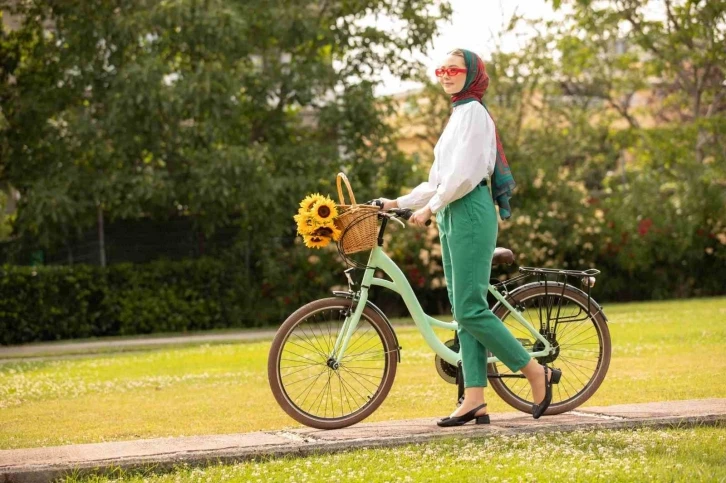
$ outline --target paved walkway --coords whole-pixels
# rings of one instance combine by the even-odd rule
[[[210,334],[183,335],[164,337],[155,337],[124,339],[111,338],[79,342],[57,342],[35,343],[12,346],[0,346],[0,359],[42,357],[94,353],[109,350],[128,350],[149,348],[159,346],[195,344],[226,342],[249,341],[272,339],[276,333],[276,329],[262,329],[258,330],[244,330]]]
[[[104,468],[113,467],[131,470],[151,466],[161,469],[184,463],[192,465],[221,462],[226,463],[245,460],[255,457],[291,454],[304,455],[316,452],[333,452],[362,447],[385,447],[430,441],[444,437],[485,437],[490,435],[532,432],[571,431],[581,429],[615,429],[639,427],[660,427],[726,423],[726,399],[706,399],[601,407],[589,407],[562,415],[545,417],[536,421],[522,413],[493,414],[491,425],[468,425],[457,428],[438,428],[432,418],[376,423],[364,423],[340,430],[325,431],[306,428],[280,431],[268,431],[240,434],[155,439],[0,451],[0,483],[27,483],[47,482],[74,470],[76,474],[102,473]]]

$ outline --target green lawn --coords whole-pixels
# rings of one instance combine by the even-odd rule
[[[89,357],[0,363],[0,449],[186,435],[245,432],[298,426],[278,408],[267,385],[266,364],[269,342],[256,342],[159,349],[133,353],[104,353]],[[726,298],[613,305],[605,307],[613,341],[613,358],[608,376],[598,392],[587,404],[595,405],[726,396],[726,323]],[[434,371],[433,355],[413,328],[400,326],[397,330],[403,350],[396,381],[385,403],[368,421],[375,421],[444,415],[452,409],[456,388],[442,381]],[[492,391],[487,391],[491,413],[511,411]]]
[[[112,481],[155,483],[168,482],[265,482],[269,481],[302,482],[308,481],[385,482],[455,481],[460,482],[548,481],[577,482],[604,481],[608,482],[661,481],[726,481],[726,460],[723,449],[726,445],[726,427],[703,427],[690,429],[656,430],[587,431],[563,434],[533,434],[509,436],[492,436],[485,439],[451,440],[387,449],[368,449],[302,458],[289,457],[259,462],[212,466],[202,469],[182,466],[170,473],[155,474],[151,471],[128,474],[116,474],[113,480],[96,477],[85,479],[67,478],[66,483],[85,481],[98,483]]]

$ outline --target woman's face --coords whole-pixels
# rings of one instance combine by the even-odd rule
[[[446,93],[450,95],[459,93],[464,87],[466,80],[466,72],[459,72],[454,75],[450,75],[452,72],[444,72],[442,76],[438,77],[439,82]],[[465,61],[463,57],[456,55],[449,55],[439,67],[439,68],[452,69],[450,68],[466,69]]]

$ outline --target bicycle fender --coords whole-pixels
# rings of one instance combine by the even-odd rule
[[[523,285],[508,293],[506,299],[511,305],[512,301],[512,297],[521,291],[535,287],[545,287],[545,282],[532,282],[527,284]],[[596,313],[598,313],[603,317],[605,324],[609,323],[607,317],[601,307],[594,299],[590,298],[590,302]],[[574,285],[568,283],[567,286],[575,291],[580,295],[587,298],[588,294]],[[563,284],[560,282],[548,282],[546,287],[559,287],[560,291],[561,291]],[[502,305],[501,302],[497,302],[491,310],[493,312]],[[553,293],[557,291],[554,289]]]
[[[383,311],[370,301],[367,301],[366,306],[372,309],[376,314],[380,316],[383,321],[387,324],[393,335],[397,353],[397,357],[399,364],[401,361],[401,348],[398,341],[397,335],[392,325],[387,317],[383,312]],[[338,298],[353,299],[354,294],[350,292],[340,291],[332,291],[333,295]]]

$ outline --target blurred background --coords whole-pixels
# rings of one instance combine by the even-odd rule
[[[343,263],[334,247],[320,251],[303,248],[291,216],[307,193],[320,192],[336,199],[335,174],[347,172],[358,200],[398,196],[425,179],[433,158],[432,149],[450,114],[450,101],[434,82],[433,70],[449,50],[462,46],[482,55],[492,82],[484,100],[492,112],[517,183],[512,218],[500,224],[499,245],[513,249],[520,265],[603,270],[593,294],[600,302],[681,298],[726,294],[726,2],[719,0],[537,0],[523,1],[356,0],[0,0],[0,264],[0,343],[9,344],[39,340],[278,325],[296,308],[344,284]],[[425,308],[432,313],[448,313],[436,228],[389,230],[387,249],[408,276]],[[397,297],[381,292],[375,300],[392,316],[406,313]],[[492,274],[505,279],[516,266]]]

